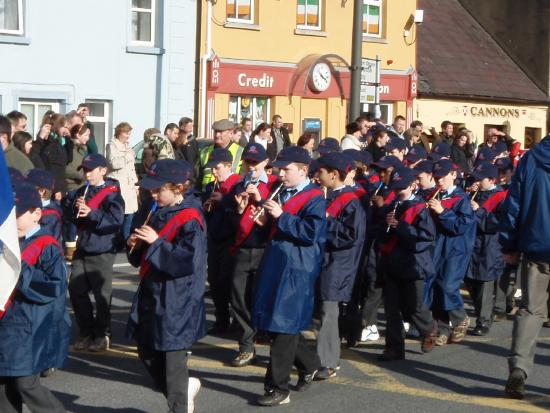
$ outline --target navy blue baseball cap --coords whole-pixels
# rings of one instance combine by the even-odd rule
[[[182,160],[162,159],[164,160],[158,160],[153,163],[147,173],[139,183],[139,186],[147,190],[154,190],[160,188],[163,184],[170,183],[177,184],[184,183],[192,178],[193,168],[189,162]]]
[[[369,166],[372,164],[373,160],[372,154],[366,150],[348,149],[346,149],[341,153],[345,154],[350,157],[353,161],[360,162],[367,166]]]
[[[249,143],[244,149],[242,154],[241,159],[245,161],[250,161],[258,163],[262,162],[268,159],[267,153],[265,149],[261,144],[257,143]]]
[[[31,209],[38,208],[42,208],[42,201],[39,194],[37,189],[34,185],[24,182],[19,182],[13,185],[14,194],[16,210],[16,216],[20,216]]]
[[[433,148],[431,152],[427,155],[429,159],[433,161],[437,161],[443,158],[449,158],[450,156],[450,147],[448,144],[444,143],[440,143]]]
[[[433,172],[433,167],[434,163],[432,161],[428,160],[422,160],[413,168],[416,172],[417,174],[424,173],[428,173],[432,174]]]
[[[396,168],[403,166],[403,165],[400,160],[396,157],[391,155],[386,155],[388,156],[384,156],[372,165],[379,167],[377,168],[386,169],[387,169],[391,167]]]
[[[406,150],[407,146],[405,140],[397,137],[393,137],[385,146],[385,148],[386,152],[390,152],[392,150],[396,149],[400,151],[402,151]]]
[[[233,157],[230,151],[226,149],[222,148],[217,148],[212,151],[208,161],[205,166],[208,168],[214,167],[220,163],[224,162],[229,163],[233,163]]]
[[[329,168],[335,170],[341,171],[347,174],[349,172],[354,169],[353,159],[347,154],[333,152],[318,158],[319,167],[324,167]]]
[[[294,146],[290,146],[283,149],[278,155],[276,159],[271,163],[275,167],[285,167],[292,163],[300,163],[305,164],[309,166],[311,161],[311,157],[308,151],[302,147]]]
[[[450,160],[448,159],[442,159],[434,163],[433,168],[433,176],[436,178],[440,178],[445,176],[449,174],[450,172],[459,170],[459,167]]]
[[[108,168],[109,166],[107,159],[103,155],[99,154],[87,154],[84,158],[81,164],[76,170],[85,169],[92,170],[98,167],[103,167]]]
[[[485,178],[490,178],[497,179],[499,175],[498,168],[494,165],[488,162],[483,162],[476,166],[473,170],[470,175],[477,181],[479,181]]]
[[[506,143],[502,140],[498,140],[493,146],[493,149],[495,153],[497,156],[503,153],[508,151],[508,147]]]
[[[484,146],[479,149],[476,159],[476,165],[477,163],[486,162],[491,162],[495,159],[496,155],[496,153],[494,149],[486,146]]]
[[[35,168],[30,170],[27,174],[26,178],[27,182],[28,182],[38,188],[44,188],[50,190],[54,190],[55,181],[54,177],[49,171],[42,169]]]
[[[330,137],[328,137],[321,140],[318,146],[317,151],[319,154],[324,155],[331,152],[339,152],[340,150],[340,144],[338,140],[334,138]]]
[[[513,164],[512,160],[508,157],[502,157],[495,160],[494,165],[500,170],[513,170]]]
[[[18,170],[12,167],[8,167],[8,171],[10,179],[12,186],[16,185],[18,183],[25,182],[26,179],[24,175]]]
[[[408,152],[405,157],[406,160],[412,163],[414,163],[427,158],[427,152],[424,148],[417,146],[413,146]]]
[[[417,173],[411,168],[400,167],[393,170],[390,177],[390,181],[388,187],[391,190],[401,190],[406,188],[417,179]]]

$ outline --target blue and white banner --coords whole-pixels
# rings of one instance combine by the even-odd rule
[[[15,203],[11,184],[3,151],[0,150],[0,312],[3,312],[8,301],[17,283],[21,267],[20,254],[16,223]]]

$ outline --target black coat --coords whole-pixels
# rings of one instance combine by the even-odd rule
[[[475,153],[475,146],[471,144],[467,144],[462,147],[455,144],[453,144],[450,149],[452,161],[461,168],[464,172],[468,173],[471,172],[473,164]]]
[[[65,193],[67,189],[65,169],[67,164],[67,154],[65,149],[61,143],[60,137],[53,133],[51,133],[47,139],[38,138],[33,143],[31,151],[31,158],[38,156],[42,161],[45,169],[49,171],[53,175],[55,180],[54,193],[57,192]]]
[[[271,129],[272,142],[267,144],[267,151],[269,159],[271,160],[275,159],[278,153],[283,149],[289,146],[291,146],[291,142],[288,131],[285,127],[281,127],[280,129],[283,141],[283,147],[281,148],[278,147],[275,135],[274,128]],[[270,155],[274,154],[273,159]]]

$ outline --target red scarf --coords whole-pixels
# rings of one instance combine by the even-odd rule
[[[239,182],[242,178],[239,174],[232,174],[223,182],[219,184],[219,192],[223,195],[227,195],[233,188],[235,184]]]
[[[21,260],[25,262],[29,266],[33,266],[37,263],[45,248],[50,245],[54,245],[60,249],[60,247],[56,239],[49,235],[43,235],[39,236],[33,240],[25,247],[21,253]],[[5,314],[5,313],[12,302],[12,298],[15,291],[15,289],[5,305],[5,309],[0,311],[0,320]]]
[[[257,202],[249,202],[242,215],[239,224],[236,235],[234,244],[230,248],[230,253],[234,255],[238,250],[240,246],[244,243],[252,231],[255,223],[251,215],[252,215],[251,211],[252,205],[256,206]],[[260,182],[257,187],[262,200],[268,199],[267,198],[277,180],[276,176],[270,175],[268,177],[268,183]]]
[[[327,208],[327,212],[332,218],[337,218],[344,208],[354,199],[358,199],[358,198],[355,192],[344,192],[339,194],[335,197]]]
[[[395,195],[396,196],[394,191],[391,191],[384,200],[384,205],[387,206],[395,199]]]
[[[59,220],[61,220],[61,215],[59,211],[55,209],[43,209],[42,214],[42,216],[46,216],[53,215]]]
[[[296,215],[309,201],[319,196],[324,197],[324,193],[320,190],[315,188],[309,190],[303,191],[290,198],[283,206],[283,211],[292,215]],[[275,235],[277,231],[277,226],[276,221],[274,221],[271,230],[269,239],[272,239]]]
[[[485,201],[481,207],[487,211],[488,213],[492,213],[505,199],[508,193],[508,190],[502,190],[504,191],[499,191],[493,194]]]
[[[425,203],[420,202],[414,205],[405,210],[401,216],[400,221],[403,221],[410,225],[412,224],[420,212],[426,207]],[[388,241],[380,247],[380,251],[381,255],[387,255],[391,254],[397,245],[398,241],[397,234],[393,234]]]
[[[114,186],[115,185],[111,185],[103,188],[96,193],[86,204],[89,208],[93,210],[98,209],[101,204],[109,194],[114,193],[119,191],[118,187]]]
[[[195,208],[187,208],[180,211],[170,218],[158,233],[159,238],[162,238],[171,243],[179,231],[186,223],[194,219],[200,224],[201,228],[205,228],[200,214]],[[141,265],[139,274],[143,279],[150,270],[151,267],[149,262],[145,260],[148,248],[143,253],[141,261]]]

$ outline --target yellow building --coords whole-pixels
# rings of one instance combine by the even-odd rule
[[[213,2],[202,0],[200,44],[201,52],[200,94],[198,112],[199,136],[208,137],[211,133],[210,126],[215,119],[229,118],[237,123],[244,117],[252,118],[253,125],[263,122],[270,122],[273,115],[281,114],[294,142],[305,130],[317,132],[320,138],[331,136],[339,138],[344,134],[350,91],[350,72],[354,0],[218,0]],[[416,94],[414,14],[417,0],[363,0],[363,58],[374,58],[378,55],[381,61],[381,77],[380,96],[382,117],[389,122],[397,113],[412,118],[412,102]]]

